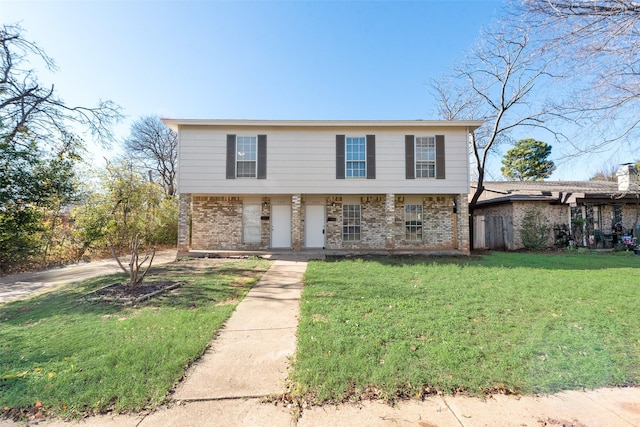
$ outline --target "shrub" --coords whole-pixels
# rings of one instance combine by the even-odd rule
[[[549,221],[539,208],[535,207],[526,211],[522,223],[522,227],[520,230],[521,239],[524,246],[527,250],[539,250],[546,249],[548,245],[548,241],[551,229],[549,225]]]

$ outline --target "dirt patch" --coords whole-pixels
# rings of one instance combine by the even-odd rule
[[[146,282],[135,287],[128,286],[127,284],[121,283],[113,284],[99,289],[88,294],[85,299],[91,302],[113,302],[125,305],[134,304],[140,302],[181,286],[183,282],[163,281],[157,281],[153,282]]]

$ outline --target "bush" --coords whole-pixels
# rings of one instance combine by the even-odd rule
[[[528,210],[526,212],[522,222],[522,227],[520,230],[521,239],[524,246],[527,250],[541,250],[547,248],[551,227],[548,225],[549,221],[539,208],[535,207]]]
[[[178,201],[177,197],[166,197],[160,202],[158,210],[156,211],[154,220],[155,222],[151,238],[154,243],[165,245],[175,245],[177,241],[178,229]]]

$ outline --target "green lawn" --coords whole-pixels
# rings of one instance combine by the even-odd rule
[[[432,392],[482,394],[500,392],[531,393],[606,386],[640,385],[640,256],[606,254],[560,254],[494,253],[480,258],[392,258],[352,259],[309,263],[302,300],[298,348],[291,376],[295,392],[318,402],[351,399],[372,396],[393,399],[400,397],[419,397]]]
[[[202,260],[187,260],[153,269],[148,279],[184,281],[185,285],[168,295],[159,297],[134,307],[124,308],[115,305],[83,302],[83,297],[88,291],[122,280],[122,276],[103,277],[24,301],[0,304],[0,409],[15,416],[22,409],[41,405],[50,415],[73,416],[108,410],[137,410],[163,401],[168,392],[184,373],[186,367],[203,353],[216,332],[255,282],[269,266],[268,261],[256,260],[226,262]]]

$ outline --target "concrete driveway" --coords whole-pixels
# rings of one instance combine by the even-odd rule
[[[91,278],[122,272],[114,259],[108,259],[94,262],[76,264],[68,266],[35,272],[24,273],[0,277],[0,303],[23,298],[50,291],[62,286]],[[159,265],[174,261],[176,257],[177,251],[174,249],[157,252],[152,265]],[[129,260],[120,259],[126,265]]]

